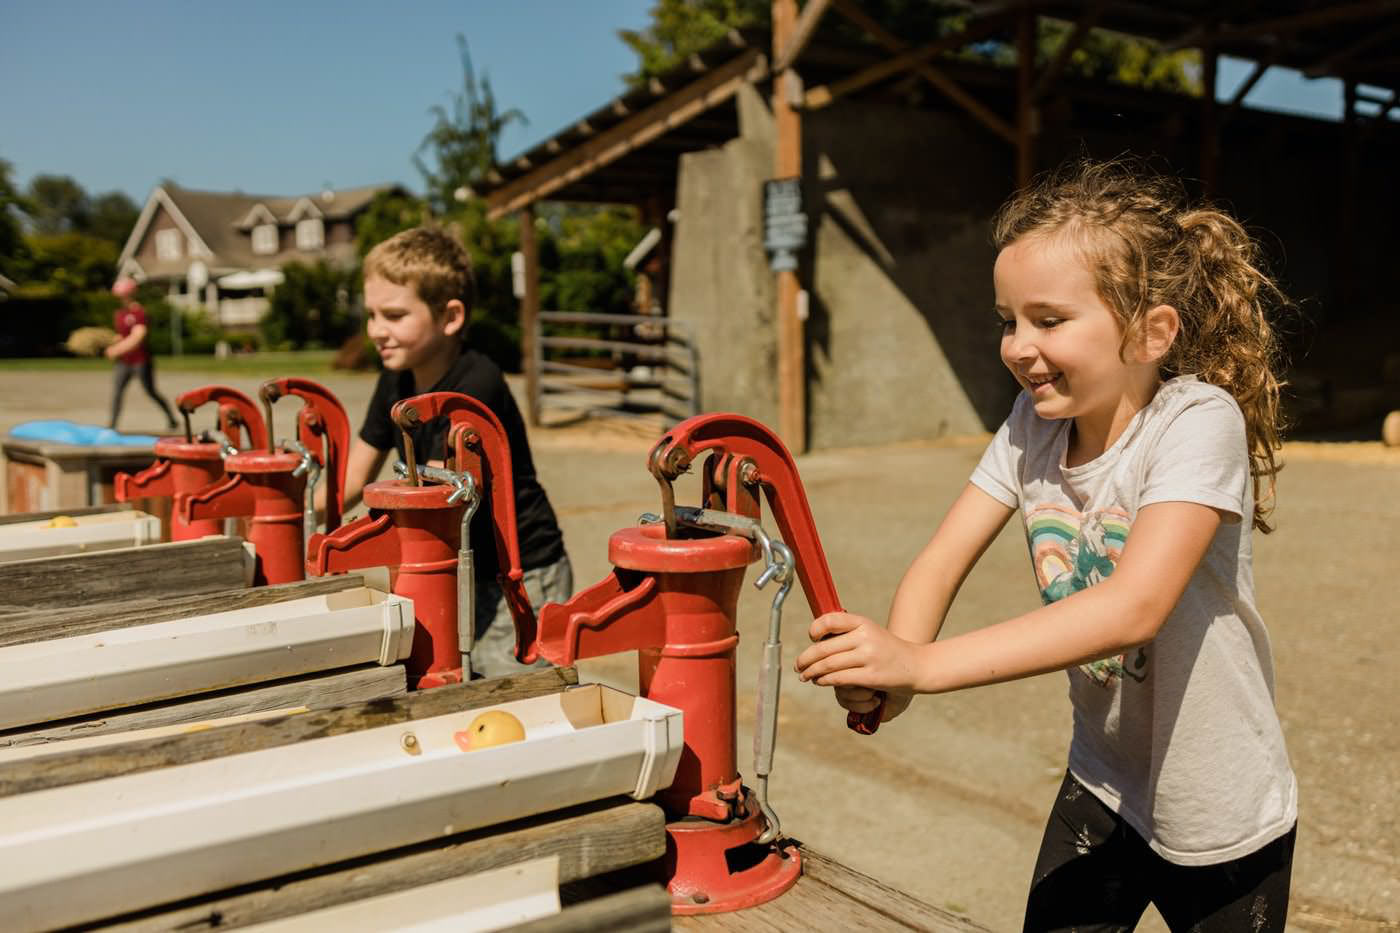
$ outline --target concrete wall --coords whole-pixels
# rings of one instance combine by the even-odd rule
[[[777,425],[775,315],[776,289],[762,249],[761,183],[771,176],[774,162],[772,128],[761,125],[767,110],[752,87],[744,87],[739,104],[742,134],[721,148],[683,155],[680,163],[668,313],[673,319],[691,324],[701,351],[701,410],[740,412],[770,425]]]
[[[812,447],[841,447],[982,431],[998,424],[1008,410],[1015,389],[998,360],[990,277],[993,258],[986,221],[1001,199],[1011,166],[1004,146],[966,130],[955,116],[841,104],[806,118],[804,129],[804,171],[810,247],[802,258],[810,315],[807,325],[809,441]],[[761,186],[773,173],[773,126],[767,104],[751,87],[738,98],[741,135],[721,148],[685,155],[681,162],[669,313],[692,324],[700,335],[703,409],[737,411],[777,425],[775,291],[762,246]]]

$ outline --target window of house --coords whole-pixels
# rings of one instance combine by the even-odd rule
[[[167,229],[157,231],[155,237],[157,260],[168,261],[178,260],[182,254],[182,235],[177,229]]]
[[[296,245],[299,250],[308,251],[321,249],[324,244],[324,229],[322,220],[318,218],[309,218],[298,221],[296,225]]]
[[[278,252],[279,242],[278,227],[274,224],[262,224],[254,227],[252,231],[251,244],[254,253],[261,256]]]

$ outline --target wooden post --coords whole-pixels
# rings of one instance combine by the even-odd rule
[[[1218,186],[1219,158],[1219,113],[1216,98],[1218,55],[1215,45],[1210,41],[1201,46],[1203,70],[1202,120],[1200,170],[1203,192],[1207,197],[1212,196]]]
[[[538,426],[540,418],[540,399],[539,370],[540,348],[537,342],[539,305],[539,255],[532,206],[527,205],[518,211],[520,249],[524,262],[524,286],[520,309],[522,367],[525,376],[527,397],[526,416],[531,426]]]
[[[1036,14],[1028,7],[1023,10],[1016,24],[1016,188],[1028,188],[1035,170],[1035,140],[1036,128],[1035,87],[1035,38]]]
[[[777,300],[777,322],[779,435],[795,454],[806,450],[805,363],[803,325],[798,316],[800,281],[795,269],[776,272]],[[776,129],[776,154],[775,175],[779,178],[800,178],[802,173],[801,118],[789,100],[789,84],[795,72],[790,69],[773,75],[772,105]],[[797,17],[796,0],[773,0],[772,12],[773,32],[773,53],[775,60],[780,56],[794,30]]]
[[[1344,82],[1344,100],[1343,131],[1344,135],[1340,221],[1335,239],[1340,281],[1339,297],[1343,303],[1353,306],[1361,297],[1356,270],[1355,253],[1357,210],[1361,156],[1360,128],[1356,106],[1358,101],[1357,80],[1348,77]],[[1383,111],[1378,119],[1386,119]]]

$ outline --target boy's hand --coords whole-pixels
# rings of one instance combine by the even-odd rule
[[[867,713],[879,707],[881,702],[881,694],[874,690],[866,687],[839,686],[834,689],[837,702],[843,709],[861,714]],[[907,691],[884,691],[884,709],[880,719],[882,723],[891,720],[904,712],[912,702],[913,694]]]
[[[856,686],[893,692],[911,692],[915,689],[919,657],[925,647],[902,640],[868,618],[842,612],[825,614],[812,623],[809,633],[815,643],[798,656],[795,667],[800,680],[814,682],[822,686]]]

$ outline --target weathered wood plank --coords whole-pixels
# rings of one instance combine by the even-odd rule
[[[862,873],[856,871],[823,853],[804,847],[802,851],[805,876],[835,889],[851,899],[913,929],[957,933],[986,933],[987,928],[969,919],[935,907]]]
[[[605,801],[479,830],[423,844],[261,882],[112,919],[93,926],[124,931],[223,930],[271,920],[556,854],[562,883],[658,859],[665,851],[664,815],[658,806],[618,797]],[[570,927],[562,929],[633,929],[632,927]],[[638,931],[666,928],[636,927]]]
[[[0,615],[0,647],[63,637],[71,637],[211,613],[258,607],[284,601],[338,592],[365,584],[363,575],[353,573],[260,587],[243,587],[185,596],[135,598],[78,606],[63,606],[24,610]]]
[[[219,536],[195,540],[107,550],[76,555],[5,562],[0,567],[0,615],[18,608],[67,607],[137,597],[182,596],[246,586],[245,555],[241,539]]]
[[[402,665],[382,666],[374,664],[313,674],[240,688],[176,699],[118,711],[0,732],[0,749],[40,745],[180,723],[188,723],[249,713],[296,707],[323,709],[362,703],[376,699],[403,696],[406,692],[406,674]]]
[[[614,893],[566,907],[558,914],[511,927],[513,933],[617,933],[664,933],[671,930],[670,896],[663,886],[652,884]]]
[[[447,686],[340,708],[300,713],[273,720],[224,726],[197,733],[132,742],[115,749],[103,748],[66,752],[59,748],[53,754],[10,764],[0,763],[0,797],[279,746],[557,692],[579,682],[574,668],[551,668],[510,677]]]
[[[862,930],[866,929],[931,931],[935,933],[989,933],[988,929],[967,918],[939,909],[852,869],[824,854],[803,846],[803,875],[791,890],[771,902],[738,912],[675,918],[674,929],[702,933],[728,933],[733,930],[748,933],[784,933],[797,929]]]

